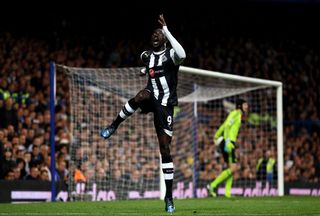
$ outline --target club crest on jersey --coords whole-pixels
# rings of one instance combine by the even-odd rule
[[[153,69],[149,69],[149,73],[150,77],[154,77],[155,75],[155,71]]]
[[[166,62],[167,60],[167,58],[164,54],[162,57],[162,62]]]

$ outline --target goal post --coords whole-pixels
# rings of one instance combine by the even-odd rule
[[[283,137],[282,114],[282,83],[280,82],[228,74],[189,67],[180,66],[177,91],[179,104],[174,113],[174,132],[171,147],[175,170],[173,190],[173,196],[177,198],[208,197],[205,185],[215,177],[222,168],[222,157],[212,142],[213,135],[232,107],[236,98],[243,97],[248,100],[251,110],[248,116],[249,124],[245,123],[239,134],[239,163],[244,166],[234,179],[234,194],[244,196],[275,195],[282,196],[284,192],[283,179]],[[145,87],[147,82],[147,77],[139,76],[140,67],[122,68],[86,68],[70,67],[56,64],[54,68],[57,77],[56,92],[58,98],[68,96],[70,107],[70,131],[72,139],[69,148],[70,158],[69,162],[68,199],[73,201],[80,200],[93,200],[136,199],[162,198],[165,187],[161,186],[160,158],[158,142],[154,128],[152,114],[140,114],[139,110],[122,123],[116,132],[107,141],[100,137],[101,129],[112,122],[122,108],[126,101],[135,96],[137,92]],[[255,185],[255,166],[257,159],[254,155],[270,148],[276,155],[277,173],[276,180],[266,187],[258,188]],[[76,179],[75,172],[81,173],[85,178]],[[225,190],[221,187],[220,195]],[[68,80],[66,85],[62,80]]]
[[[276,115],[277,125],[277,167],[278,173],[277,175],[278,181],[277,185],[278,189],[278,195],[283,197],[284,193],[284,173],[283,169],[284,165],[283,159],[284,155],[283,148],[283,87],[282,82],[278,81],[269,80],[256,78],[248,77],[237,75],[229,74],[201,69],[189,67],[181,66],[180,71],[184,73],[195,74],[199,76],[204,76],[224,79],[231,80],[235,80],[239,82],[256,84],[263,85],[276,88],[276,109],[277,117]]]

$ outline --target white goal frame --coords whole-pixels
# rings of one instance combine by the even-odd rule
[[[257,84],[276,88],[276,100],[277,122],[277,165],[278,173],[277,177],[278,195],[283,197],[284,193],[284,186],[283,155],[283,86],[282,82],[257,78],[248,77],[244,76],[229,74],[201,69],[183,66],[181,66],[179,71],[183,73],[196,74],[194,75],[206,76],[224,79],[237,81],[246,83]]]
[[[240,82],[252,84],[256,84],[267,87],[271,87],[276,88],[276,107],[277,117],[276,115],[277,123],[277,181],[277,189],[279,197],[284,195],[284,186],[283,153],[283,86],[282,82],[264,79],[255,78],[237,75],[222,73],[224,72],[219,72],[201,69],[183,66],[180,66],[179,71],[183,77],[183,73],[187,74],[191,74],[199,76],[210,77]],[[55,90],[56,86],[55,79],[55,64],[51,62],[50,75],[50,95],[51,119],[52,117],[51,124],[52,129],[51,131],[51,135],[52,155],[54,155],[54,130],[55,126],[54,119]],[[161,168],[160,170],[160,193],[162,198],[164,193],[165,188]],[[54,183],[52,183],[52,201],[54,201],[55,193],[54,187]],[[53,175],[55,170],[51,167]],[[54,165],[54,157],[51,158],[53,163]]]

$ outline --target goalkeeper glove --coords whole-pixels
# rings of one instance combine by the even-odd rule
[[[217,138],[214,138],[214,143],[216,146],[221,145],[219,144],[223,141],[223,137],[221,136]]]
[[[226,140],[225,146],[224,147],[224,151],[227,153],[233,152],[231,151],[234,149],[234,145],[230,140]]]

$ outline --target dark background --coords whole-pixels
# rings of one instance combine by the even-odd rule
[[[76,33],[88,36],[106,35],[111,38],[122,39],[148,37],[153,29],[159,26],[157,22],[158,14],[163,13],[171,30],[178,34],[183,34],[184,39],[190,31],[193,35],[198,34],[202,37],[213,37],[217,31],[220,35],[233,36],[252,35],[256,37],[272,39],[282,37],[306,40],[310,38],[315,39],[319,37],[320,1],[258,1],[222,1],[218,2],[202,1],[173,1],[118,1],[114,2],[108,1],[92,1],[84,3],[78,2],[44,1],[40,3],[21,2],[1,3],[0,23],[1,31],[7,31],[39,37],[46,37],[54,31],[60,31],[67,35]]]

